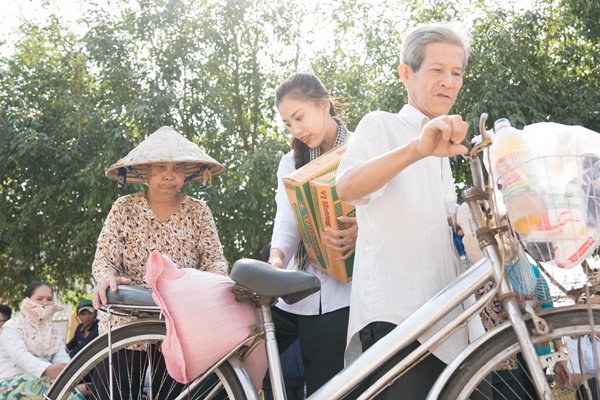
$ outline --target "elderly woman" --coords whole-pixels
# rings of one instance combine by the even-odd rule
[[[31,282],[24,291],[24,298],[20,305],[19,314],[5,323],[0,330],[0,399],[42,399],[53,381],[70,360],[65,350],[65,345],[60,330],[52,326],[52,316],[64,308],[54,304],[54,295],[52,287],[48,283],[40,282]],[[80,392],[70,397],[76,399],[84,399]]]
[[[170,258],[181,268],[192,268],[227,275],[228,267],[210,209],[203,201],[184,195],[178,191],[187,183],[193,181],[201,181],[204,187],[209,187],[212,177],[222,174],[225,170],[223,166],[190,141],[170,127],[162,127],[137,146],[125,157],[110,167],[105,174],[110,178],[118,181],[121,188],[129,182],[145,183],[147,190],[121,197],[113,204],[98,239],[97,248],[92,268],[93,275],[98,284],[94,290],[93,307],[98,309],[101,303],[106,305],[106,290],[116,291],[118,285],[129,284],[148,288],[144,281],[146,262],[151,252],[156,249]],[[100,335],[108,329],[108,316],[102,312],[99,327]],[[130,376],[123,381],[130,383],[132,392],[137,392],[141,383]],[[96,392],[106,388],[106,376],[97,376]],[[112,326],[123,324],[127,319],[112,317]],[[122,354],[129,360],[141,354]],[[106,394],[99,393],[97,397],[106,398]],[[118,391],[128,392],[121,386]],[[125,353],[136,350],[121,350]]]

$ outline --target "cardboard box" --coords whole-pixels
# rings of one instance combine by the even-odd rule
[[[336,276],[331,266],[328,268],[326,249],[321,240],[322,229],[317,225],[321,217],[317,200],[312,198],[310,181],[336,171],[340,161],[347,148],[347,144],[343,144],[322,155],[322,156],[283,178],[283,182],[306,250],[309,261],[314,267],[323,269],[332,276]]]
[[[338,198],[335,183],[335,172],[331,172],[323,176],[310,181],[312,199],[317,202],[317,206],[319,213],[317,217],[317,224],[321,238],[325,233],[325,229],[330,228],[338,230],[345,230],[345,224],[336,219],[341,216],[355,217],[356,213],[355,206],[342,201]],[[322,250],[325,257],[326,268],[328,273],[337,279],[344,282],[350,281],[352,277],[354,258],[354,253],[347,260],[336,260],[336,258],[341,257],[343,254],[326,246],[322,239]]]

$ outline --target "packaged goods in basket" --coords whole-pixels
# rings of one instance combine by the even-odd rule
[[[521,131],[511,126],[507,119],[503,118],[496,121],[494,125],[495,135],[494,142],[490,149],[490,156],[498,185],[502,191],[512,226],[515,231],[521,234],[528,234],[533,226],[538,225],[545,210],[544,199],[534,191],[530,182],[530,177],[526,162],[531,159],[531,153]]]
[[[496,181],[504,196],[511,226],[531,255],[540,261],[552,263],[563,268],[570,268],[578,265],[598,247],[600,239],[598,212],[600,204],[600,134],[579,126],[569,126],[553,123],[540,123],[526,126],[522,131],[506,125],[507,120],[497,122],[494,143],[490,149],[490,156]]]

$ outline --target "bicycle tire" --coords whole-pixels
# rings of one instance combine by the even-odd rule
[[[528,399],[539,398],[531,390],[535,391],[529,378],[527,369],[519,355],[521,349],[513,329],[508,329],[484,343],[469,356],[454,373],[445,386],[438,399],[446,400],[469,399],[473,398],[482,399],[492,398],[486,395],[491,393],[494,398]],[[552,340],[591,334],[588,311],[582,308],[569,311],[554,309],[550,310],[547,314],[541,315],[552,328],[550,333],[542,336],[532,336],[532,343],[543,346]],[[498,371],[498,366],[512,358],[515,368],[507,370]],[[559,397],[566,394],[559,394],[561,390],[575,393],[575,388],[566,389],[559,388],[557,384],[551,384],[555,396]],[[593,310],[594,321],[600,321],[600,310]],[[527,323],[529,331],[533,330],[533,323],[530,319]],[[596,323],[594,332],[600,332],[600,325]],[[491,377],[493,385],[482,381],[486,379],[490,382]],[[487,386],[483,393],[480,389]]]
[[[243,386],[229,362],[225,362],[218,367],[216,371],[203,381],[195,381],[190,384],[193,390],[176,383],[168,387],[161,387],[169,383],[161,376],[158,383],[155,399],[164,400],[162,393],[168,393],[168,398],[195,399],[228,399],[243,400],[247,399]],[[74,393],[75,389],[90,373],[99,374],[105,374],[103,363],[107,363],[108,357],[108,335],[101,335],[82,349],[57,378],[49,390],[46,396],[54,400],[66,400]],[[163,320],[153,319],[142,319],[113,329],[112,335],[113,359],[117,356],[119,350],[127,349],[134,345],[142,345],[146,353],[164,340],[166,333],[166,327]],[[152,398],[140,388],[133,393],[129,392],[118,396],[130,399],[151,400]],[[86,400],[94,400],[108,397],[100,395],[94,385],[84,383],[85,387],[90,393],[86,395]],[[118,381],[119,375],[113,371],[113,375],[115,379],[115,392],[129,386],[130,382]],[[135,375],[135,379],[142,379],[142,373],[135,371],[141,375]],[[142,370],[147,370],[147,363],[142,366]],[[113,365],[119,361],[113,361]],[[212,392],[218,389],[218,393]]]

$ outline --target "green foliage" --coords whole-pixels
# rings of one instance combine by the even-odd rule
[[[342,105],[339,112],[352,131],[365,113],[377,109],[395,112],[406,102],[406,93],[397,74],[402,38],[407,29],[423,21],[452,20],[470,28],[474,46],[463,89],[452,112],[462,114],[475,131],[480,113],[488,111],[492,120],[506,116],[517,126],[542,121],[580,124],[600,132],[600,83],[597,2],[538,0],[531,8],[501,7],[491,1],[350,0],[278,4],[265,0],[135,0],[92,5],[75,34],[54,15],[41,25],[26,21],[20,28],[12,54],[0,57],[0,271],[0,297],[16,303],[24,286],[35,278],[52,282],[61,293],[82,291],[91,281],[90,271],[97,236],[110,206],[118,196],[141,189],[134,186],[119,192],[103,171],[161,125],[171,125],[226,166],[226,174],[214,180],[213,187],[203,191],[191,183],[183,191],[206,201],[213,212],[229,263],[241,257],[256,257],[270,238],[275,211],[276,170],[280,156],[290,147],[273,104],[274,88],[291,73],[308,68],[318,75]],[[455,179],[461,186],[470,182],[465,163],[458,157],[452,161]]]
[[[27,23],[22,27],[23,39],[16,44],[16,52],[10,60],[2,60],[0,86],[1,120],[0,147],[4,150],[0,162],[0,178],[2,182],[0,201],[0,268],[3,272],[0,278],[0,296],[16,299],[30,281],[44,279],[60,287],[78,286],[87,280],[84,275],[89,274],[89,261],[95,252],[94,241],[106,210],[99,208],[109,200],[111,191],[99,190],[103,172],[100,166],[106,158],[112,159],[116,156],[106,139],[106,132],[100,128],[103,118],[102,112],[97,107],[98,93],[75,38],[54,20],[46,28],[40,28]]]
[[[2,270],[7,272],[0,279],[0,298],[18,299],[23,286],[35,279],[48,279],[59,291],[82,290],[91,280],[90,269],[94,254],[96,239],[108,210],[117,196],[139,190],[135,185],[120,193],[104,175],[106,169],[150,133],[163,125],[173,126],[225,165],[228,171],[207,191],[199,193],[193,183],[184,191],[207,201],[214,214],[227,257],[232,262],[239,257],[256,257],[270,238],[274,209],[275,170],[287,140],[273,125],[275,117],[272,94],[278,80],[276,54],[271,29],[286,30],[275,16],[283,13],[260,2],[223,1],[219,2],[175,1],[167,2],[156,0],[121,5],[119,12],[107,13],[99,7],[85,17],[89,30],[79,39],[54,20],[44,27],[25,24],[15,54],[1,62],[2,148],[7,150],[0,161],[3,173],[0,256]],[[273,64],[269,70],[263,67],[270,57]],[[272,25],[263,24],[265,20],[275,21]]]
[[[600,27],[597,22],[600,21],[600,3],[595,0],[563,0],[564,6],[568,9],[567,14],[569,14],[580,21],[581,25],[581,32],[587,36],[591,40],[597,43],[600,38]]]

